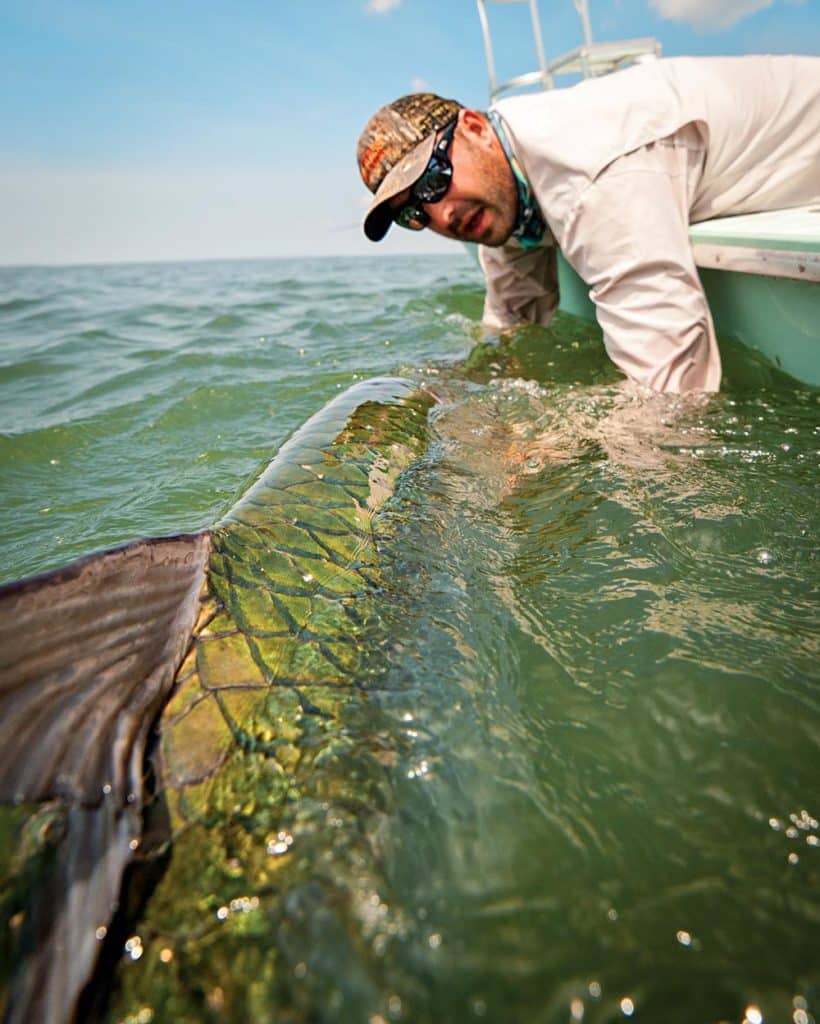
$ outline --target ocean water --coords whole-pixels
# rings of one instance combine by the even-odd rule
[[[4,581],[53,568],[87,552],[135,538],[199,529],[219,519],[300,424],[351,383],[376,375],[405,375],[435,394],[430,452],[406,473],[387,511],[385,615],[392,627],[379,694],[350,719],[351,744],[385,751],[378,825],[343,884],[368,925],[298,905],[280,956],[291,975],[270,1020],[454,1022],[583,1021],[715,1022],[812,1021],[820,1004],[820,738],[817,603],[817,395],[730,343],[724,348],[725,388],[708,401],[652,396],[625,385],[607,361],[596,328],[568,317],[485,342],[478,327],[483,292],[478,270],[461,254],[446,257],[0,269],[0,571]],[[200,1019],[225,1019],[211,978]],[[137,1020],[144,1002],[119,1004],[117,1020]]]
[[[60,565],[82,553],[139,536],[172,533],[210,525],[225,511],[292,432],[336,393],[358,379],[466,354],[471,345],[480,308],[479,272],[464,257],[401,260],[339,260],[201,263],[63,268],[0,268],[0,497],[3,530],[0,539],[0,579],[7,580]]]

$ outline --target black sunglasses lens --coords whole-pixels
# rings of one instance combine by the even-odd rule
[[[422,202],[433,203],[440,201],[448,190],[452,176],[452,165],[437,163],[426,171],[413,188],[414,195]]]
[[[424,172],[412,188],[412,199],[394,214],[394,221],[403,227],[417,231],[421,230],[429,224],[429,216],[420,206],[425,203],[437,203],[443,199],[450,185],[453,171],[447,151],[452,140],[457,122],[454,120],[445,130]]]
[[[429,221],[427,214],[418,207],[411,203],[408,203],[399,210],[393,219],[401,226],[410,230],[419,231],[426,227]]]

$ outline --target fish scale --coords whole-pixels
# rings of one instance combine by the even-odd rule
[[[360,612],[358,627],[346,609],[373,600],[378,560],[370,521],[380,506],[371,507],[361,485],[375,461],[392,479],[423,450],[424,431],[406,432],[407,408],[395,408],[388,418],[381,407],[381,432],[368,431],[366,455],[358,457],[353,473],[344,473],[344,443],[333,450],[334,469],[321,482],[328,492],[341,488],[349,499],[334,510],[334,527],[347,546],[331,558],[314,547],[316,566],[292,551],[313,543],[300,521],[316,517],[310,505],[286,521],[247,524],[247,507],[215,535],[208,599],[217,594],[221,610],[196,642],[196,667],[186,689],[202,696],[189,715],[175,719],[172,703],[159,725],[161,767],[173,830],[173,860],[139,928],[144,955],[120,968],[116,1016],[151,1005],[175,1020],[197,1020],[210,1010],[231,1019],[278,1020],[295,1010],[277,947],[289,900],[315,877],[331,888],[330,877],[349,878],[351,862],[361,868],[366,859],[355,854],[357,843],[345,829],[327,828],[328,819],[342,820],[362,842],[361,817],[372,816],[381,768],[377,758],[349,742],[344,725],[345,713],[367,682],[366,667],[385,639],[378,617]],[[184,783],[177,766],[202,746],[212,753],[201,777]],[[262,520],[262,494],[275,497],[279,488],[268,486],[253,493],[253,517]],[[315,498],[314,482],[288,487],[289,494]],[[233,980],[236,961],[246,961],[251,985]],[[346,427],[347,445],[359,445],[355,419]],[[280,629],[273,636],[254,635],[272,619]],[[202,987],[193,994],[182,978],[194,975]],[[408,407],[422,410],[430,401],[426,395]],[[181,891],[188,897],[182,909],[172,895]],[[391,444],[388,460],[380,455],[385,440]],[[289,465],[284,478],[299,477]],[[344,859],[345,871],[330,869]]]
[[[105,723],[117,733],[122,715],[137,730],[125,780],[128,796],[101,783],[86,807],[74,811],[70,800],[44,776],[32,797],[57,795],[51,804],[0,808],[4,836],[2,908],[5,919],[3,1001],[9,1020],[69,1021],[84,981],[101,953],[95,979],[76,1009],[85,1020],[104,1015],[112,968],[125,942],[126,955],[117,972],[114,1018],[130,1020],[152,1006],[163,1019],[199,1021],[215,1013],[259,1021],[286,1019],[297,1002],[281,975],[280,932],[305,887],[330,886],[330,865],[339,859],[361,871],[368,839],[363,820],[383,803],[380,757],[352,742],[344,721],[378,675],[387,632],[377,606],[381,586],[374,519],[394,492],[398,476],[425,450],[431,396],[408,382],[388,378],[357,384],[314,417],[283,448],[243,500],[208,534],[150,542],[82,560],[79,572],[100,580],[108,601],[100,615],[93,612],[94,586],[76,593],[74,567],[0,590],[6,620],[72,608],[89,655],[86,682],[82,650],[70,646],[68,656],[82,667],[70,677],[72,707],[99,731]],[[97,660],[119,659],[120,641],[105,630],[138,622],[143,591],[174,642],[157,678],[175,679],[156,688],[152,703],[139,698],[139,680],[128,681],[130,698],[108,695],[106,672],[94,675]],[[49,635],[43,628],[31,653],[19,636],[2,678],[3,720],[49,714],[47,687],[61,685],[57,658],[55,684],[44,679],[38,699],[28,694]],[[109,848],[115,853],[107,883],[90,912],[79,910],[63,928],[61,902],[96,876]],[[190,566],[183,587],[156,590],[150,574],[134,597],[126,573],[150,559],[174,578],[183,563]],[[31,928],[78,949],[68,973],[42,943],[31,946]],[[112,703],[104,715],[82,705],[83,693],[96,690]],[[28,767],[2,785],[25,802]],[[145,769],[141,752],[159,702],[162,707]],[[176,594],[186,593],[186,627],[174,625]],[[56,905],[37,899],[38,885],[47,890],[56,871]],[[83,750],[67,736],[68,764],[82,764]],[[116,915],[119,876],[129,861],[132,869]],[[150,658],[150,626],[139,631],[143,661]],[[116,836],[86,850],[81,836]],[[29,690],[19,688],[14,661],[28,673]],[[67,593],[51,608],[47,596],[55,586]],[[238,962],[248,963],[246,981],[235,980]],[[91,861],[78,868],[75,848]],[[347,900],[342,880],[333,899]]]

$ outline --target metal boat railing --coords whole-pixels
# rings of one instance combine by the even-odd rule
[[[537,0],[476,0],[483,37],[491,103],[503,93],[535,86],[547,89],[555,87],[555,76],[565,74],[577,74],[587,78],[610,72],[642,59],[652,59],[660,56],[661,47],[658,41],[650,37],[599,43],[593,43],[587,0],[572,0],[581,21],[584,43],[552,60],[546,59]],[[526,4],[529,9],[532,33],[536,54],[537,68],[498,83],[492,40],[487,8],[487,4]]]

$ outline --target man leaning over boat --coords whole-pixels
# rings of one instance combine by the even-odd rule
[[[528,322],[548,324],[558,305],[555,245],[589,286],[608,354],[626,375],[661,392],[714,391],[720,387],[721,367],[712,319],[696,268],[688,233],[689,224],[716,217],[791,207],[820,200],[820,57],[740,57],[736,58],[681,58],[653,61],[569,88],[504,99],[485,114],[429,93],[410,94],[378,110],[359,138],[357,156],[362,179],[375,196],[363,223],[366,236],[381,241],[393,223],[415,230],[428,229],[449,238],[477,243],[487,285],[483,321],[497,330]]]

